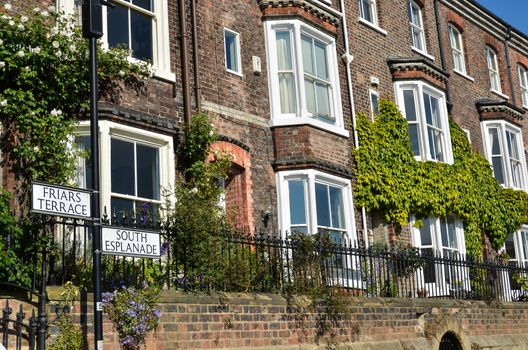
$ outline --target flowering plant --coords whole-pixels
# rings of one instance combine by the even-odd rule
[[[113,292],[103,294],[103,308],[113,322],[118,334],[122,348],[126,350],[136,350],[146,343],[146,338],[149,332],[156,329],[160,320],[160,311],[155,307],[159,294],[158,290],[150,287],[145,281],[140,289],[128,288],[122,288]]]
[[[74,175],[77,155],[73,150],[71,139],[75,125],[75,120],[89,107],[88,54],[88,43],[83,37],[74,17],[68,17],[51,7],[47,9],[36,7],[28,13],[18,15],[8,1],[0,9],[0,119],[4,127],[2,147],[13,169],[23,185],[35,180],[56,183],[67,183]],[[145,80],[150,74],[149,66],[147,62],[131,63],[127,58],[130,52],[120,49],[103,50],[98,45],[99,57],[99,94],[111,102],[118,102],[123,87],[140,93],[145,89]]]

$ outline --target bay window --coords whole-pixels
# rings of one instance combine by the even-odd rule
[[[269,71],[270,105],[272,113],[272,126],[279,125],[312,124],[330,131],[348,135],[343,125],[338,77],[335,39],[313,28],[298,20],[266,21],[266,37]]]
[[[417,160],[429,160],[443,162],[452,164],[453,160],[445,95],[442,91],[438,90],[427,84],[419,81],[411,82],[396,82],[395,86],[397,102],[404,116],[408,122],[408,129],[412,150]]]
[[[499,183],[507,187],[526,190],[526,167],[524,155],[524,147],[522,141],[521,129],[506,121],[486,121],[481,123],[485,142],[484,147],[486,155],[492,167],[494,176]]]

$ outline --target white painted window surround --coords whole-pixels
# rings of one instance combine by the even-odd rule
[[[486,46],[485,52],[486,54],[486,58],[489,75],[490,83],[490,90],[499,94],[502,94],[501,82],[500,77],[498,63],[497,54],[493,48]]]
[[[462,35],[459,29],[449,24],[448,29],[453,59],[453,66],[454,70],[464,75],[467,74],[465,62],[465,58],[463,44]]]
[[[463,225],[464,224],[453,215],[445,217],[431,217],[423,219],[421,227],[415,227],[415,219],[411,220],[413,246],[418,247],[423,255],[435,256],[446,259],[463,259],[466,255]],[[424,288],[429,292],[429,296],[447,295],[454,290],[462,289],[469,290],[469,275],[467,270],[459,266],[449,266],[445,264],[438,263],[433,265],[429,264],[419,270],[417,276],[417,284],[419,288]]]
[[[416,159],[423,161],[437,161],[452,164],[453,158],[445,94],[441,91],[422,81],[398,81],[394,83],[395,91],[396,101],[403,115],[407,120],[409,125],[408,128],[412,149]]]
[[[419,52],[427,54],[427,51],[424,26],[422,14],[422,10],[419,4],[412,0],[409,0],[409,22],[411,37],[412,48],[416,49]]]
[[[101,208],[107,208],[107,212],[110,216],[113,210],[120,210],[124,206],[131,206],[133,210],[139,211],[141,206],[158,208],[168,199],[170,203],[174,201],[171,195],[167,196],[175,181],[174,147],[172,137],[108,121],[100,121],[99,126],[101,175],[100,176],[100,200]],[[79,185],[82,187],[86,186],[87,171],[86,162],[81,160],[79,172]],[[89,135],[90,129],[89,122],[81,122],[77,128],[76,136],[81,137]],[[120,155],[112,151],[112,147],[119,147]]]
[[[127,11],[131,14],[128,20],[122,22],[122,32],[113,32],[123,40],[134,40],[128,36],[135,35],[131,30],[132,21],[138,24],[137,29],[138,36],[145,35],[144,29],[138,26],[149,24],[151,27],[151,38],[148,39],[151,41],[152,63],[154,70],[154,76],[164,80],[174,82],[176,79],[175,74],[171,71],[170,58],[169,31],[167,0],[156,0],[152,1],[138,0],[137,5],[124,0],[112,0],[117,9],[109,10],[107,6],[103,6],[103,30],[104,34],[102,40],[104,49],[109,47],[109,41],[108,32],[109,28],[108,17],[108,11],[114,11],[114,13]],[[67,14],[71,14],[80,9],[80,3],[83,1],[73,0],[57,0],[57,8],[62,10]],[[130,42],[131,46],[143,44],[137,42]],[[149,10],[145,9],[147,2]],[[129,57],[133,61],[137,59]],[[112,29],[116,29],[117,24]]]
[[[314,28],[299,20],[270,20],[265,22],[265,31],[269,77],[270,103],[272,117],[270,126],[310,124],[327,131],[348,137],[349,133],[345,128],[342,113],[336,46],[334,38]]]
[[[490,121],[485,121],[481,122],[482,134],[484,138],[484,150],[487,158],[493,170],[494,176],[499,183],[506,187],[523,190],[528,190],[526,164],[524,146],[522,140],[522,130],[518,127],[507,121],[503,120],[494,120]]]
[[[224,28],[223,32],[224,36],[224,42],[225,64],[226,70],[231,73],[242,76],[242,63],[241,59],[240,38],[240,34],[234,31],[227,28]]]

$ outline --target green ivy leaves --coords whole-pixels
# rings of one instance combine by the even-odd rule
[[[521,224],[528,220],[528,193],[502,188],[494,178],[488,161],[472,149],[465,133],[450,119],[450,129],[454,158],[454,165],[435,162],[419,162],[415,160],[411,150],[406,121],[395,104],[383,99],[380,103],[380,114],[373,123],[363,114],[358,115],[358,134],[361,146],[353,152],[356,162],[357,180],[354,187],[356,204],[381,213],[387,222],[406,225],[411,215],[421,218],[430,216],[439,217],[455,213],[464,223],[465,229],[466,250],[469,254],[478,255],[482,254],[482,233],[486,234],[495,249],[503,245],[508,233],[518,230]]]

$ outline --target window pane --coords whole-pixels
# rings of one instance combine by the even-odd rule
[[[237,35],[226,31],[225,34],[225,45],[226,63],[226,67],[230,70],[238,72],[239,71],[238,52]]]
[[[329,187],[330,201],[331,211],[332,227],[337,228],[345,229],[344,210],[343,196],[343,192],[341,188],[333,187]]]
[[[496,128],[490,128],[489,131],[491,153],[493,155],[501,155],[501,149],[499,141],[499,136],[498,129]]]
[[[118,220],[123,218],[123,216],[127,216],[125,217],[130,218],[134,215],[134,202],[130,200],[120,199],[122,198],[116,198],[112,197],[111,202],[111,214],[112,216],[117,215]]]
[[[428,134],[429,148],[431,159],[439,161],[444,161],[443,152],[442,133],[436,129],[428,128]]]
[[[90,136],[79,136],[74,139],[78,148],[78,149],[85,153],[86,157],[82,157],[79,161],[79,167],[77,177],[77,183],[80,188],[92,189],[92,167],[90,154],[91,148],[91,140]]]
[[[379,108],[378,99],[378,95],[374,93],[370,93],[371,99],[372,114],[376,116],[379,115]]]
[[[312,114],[313,116],[317,116],[316,96],[315,93],[315,85],[313,81],[308,79],[305,79],[305,95],[307,107],[308,112]]]
[[[278,70],[291,70],[292,68],[291,46],[290,37],[290,32],[286,31],[276,32],[276,40],[278,63]]]
[[[370,1],[368,0],[360,0],[360,6],[361,14],[360,14],[362,18],[372,23],[374,22],[370,4]]]
[[[505,182],[502,164],[502,157],[500,157],[494,156],[496,157],[492,157],[492,165],[494,176],[499,183],[501,184],[505,184]]]
[[[506,131],[506,135],[508,147],[509,154],[511,158],[518,160],[520,159],[517,147],[516,136],[515,134],[509,131]]]
[[[318,83],[316,85],[316,91],[318,111],[318,116],[322,118],[327,120],[331,119],[330,112],[330,107],[328,86],[324,84]]]
[[[516,253],[515,249],[514,238],[512,233],[510,233],[507,238],[505,242],[505,248],[506,252],[509,256],[512,259],[516,259]]]
[[[279,73],[279,88],[281,107],[281,113],[295,113],[296,109],[295,86],[293,73]]]
[[[329,80],[327,64],[326,53],[326,45],[323,43],[315,41],[315,55],[316,61],[317,75],[320,79]]]
[[[121,45],[128,49],[129,49],[129,36],[128,25],[129,21],[128,14],[128,9],[120,5],[116,4],[115,9],[108,8],[107,15],[107,23],[108,21],[107,29],[108,43],[109,47],[115,47]]]
[[[403,90],[404,103],[405,109],[405,116],[408,121],[417,121],[416,112],[414,94],[414,90]]]
[[[151,0],[133,0],[133,4],[142,8],[149,11],[152,11],[153,8]]]
[[[302,58],[303,62],[303,68],[305,73],[308,73],[312,75],[315,75],[315,69],[313,59],[313,51],[312,53],[313,40],[309,37],[305,35],[301,35]]]
[[[411,147],[413,151],[414,156],[418,156],[420,155],[419,136],[418,124],[409,124],[408,127],[409,136],[410,136]]]
[[[316,198],[317,221],[317,225],[320,226],[330,227],[331,225],[329,211],[330,213],[329,203],[328,186],[317,183],[315,184]]]
[[[144,60],[148,60],[152,61],[153,57],[152,52],[152,18],[148,16],[135,11],[131,11],[131,26],[132,56],[139,59]]]
[[[528,232],[524,231],[521,231],[520,234],[520,238],[521,250],[523,253],[522,257],[520,257],[523,262],[526,262],[528,259]]]
[[[422,227],[420,229],[420,234],[421,246],[432,246],[432,240],[431,223],[431,219],[427,218],[428,219],[424,219],[422,223]]]
[[[111,186],[112,192],[130,195],[135,195],[135,181],[134,158],[134,144],[129,142],[124,141],[117,139],[111,139]]]
[[[301,180],[289,180],[288,183],[289,191],[290,213],[290,221],[292,225],[307,225],[306,216],[305,189],[305,181]]]
[[[140,197],[158,200],[160,199],[160,190],[159,157],[159,150],[156,148],[137,144],[137,195]]]

